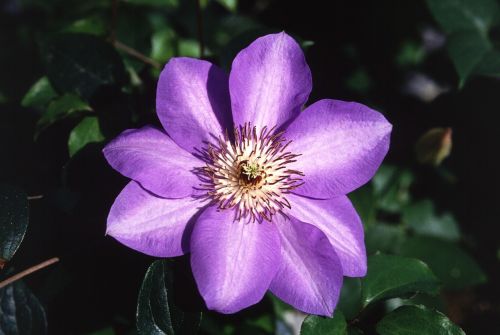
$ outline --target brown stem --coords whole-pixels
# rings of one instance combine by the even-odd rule
[[[195,0],[196,4],[198,32],[199,46],[200,58],[202,59],[204,56],[204,49],[203,28],[203,19],[201,5],[200,0]]]
[[[59,257],[55,257],[41,263],[31,267],[17,274],[10,277],[5,280],[0,282],[0,289],[30,274],[40,270],[55,263],[59,261]]]
[[[116,48],[138,59],[143,62],[152,66],[159,69],[161,68],[161,64],[143,54],[136,50],[124,44],[117,40],[116,39],[113,43],[113,44]]]

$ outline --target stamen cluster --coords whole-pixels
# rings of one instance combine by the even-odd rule
[[[300,154],[292,153],[286,150],[291,141],[287,141],[283,136],[284,132],[274,133],[275,128],[268,129],[267,125],[258,131],[256,127],[252,127],[249,122],[238,128],[234,128],[234,140],[231,140],[227,134],[223,137],[219,137],[216,145],[209,145],[206,151],[207,165],[202,169],[204,183],[202,187],[221,210],[230,209],[235,209],[236,215],[235,219],[249,218],[251,220],[265,220],[272,221],[272,217],[278,213],[285,215],[284,210],[290,208],[290,204],[286,198],[286,194],[303,184],[302,178],[304,174],[299,171],[287,168],[288,164],[296,161]]]

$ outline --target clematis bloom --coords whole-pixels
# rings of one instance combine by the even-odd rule
[[[172,257],[190,253],[192,269],[199,290],[209,308],[224,313],[233,313],[259,302],[268,290],[284,301],[307,313],[331,316],[338,299],[343,276],[365,276],[367,266],[362,223],[346,194],[366,183],[374,174],[388,151],[391,125],[381,114],[361,104],[334,100],[321,100],[302,110],[312,88],[311,73],[299,45],[286,33],[260,37],[236,56],[229,76],[216,66],[206,61],[187,58],[173,58],[166,65],[160,76],[157,88],[157,113],[163,129],[148,127],[126,131],[104,148],[104,155],[111,166],[122,174],[132,179],[118,196],[110,211],[107,224],[107,233],[125,245],[146,254],[159,257]]]

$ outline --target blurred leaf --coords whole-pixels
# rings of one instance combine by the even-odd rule
[[[358,93],[365,94],[370,90],[373,85],[372,81],[365,69],[359,68],[352,73],[347,79],[346,84],[348,88]]]
[[[366,227],[365,234],[365,241],[368,254],[372,254],[378,251],[386,253],[397,253],[401,245],[404,241],[406,237],[406,233],[404,228],[400,225],[391,225],[382,223],[378,223]]]
[[[174,303],[172,295],[172,289],[173,279],[167,261],[162,260],[160,261],[155,261],[149,268],[145,276],[139,295],[137,307],[137,327],[139,334],[150,335],[161,335],[166,334],[170,335],[189,334],[195,334],[198,330],[201,319],[201,312],[185,312],[179,309]]]
[[[406,207],[403,211],[402,220],[418,234],[438,237],[452,241],[456,241],[460,239],[460,232],[457,224],[451,214],[445,214],[439,217],[435,215],[433,203],[429,200],[422,200]]]
[[[214,0],[220,4],[228,10],[232,12],[236,12],[238,4],[238,0]]]
[[[372,181],[375,197],[378,202],[377,204],[379,208],[391,212],[399,212],[410,200],[410,195],[409,190],[414,178],[412,173],[408,170],[389,165],[382,165],[374,177]]]
[[[500,52],[496,50],[488,50],[483,56],[481,62],[474,68],[474,73],[481,75],[495,76],[500,75]]]
[[[90,106],[85,102],[81,98],[74,94],[65,94],[52,101],[45,112],[38,121],[36,126],[35,133],[35,138],[37,138],[40,133],[56,122],[61,120],[67,117],[80,114],[83,112],[87,112],[92,110]]]
[[[99,125],[99,121],[97,117],[92,116],[87,116],[71,131],[68,142],[68,147],[70,156],[73,156],[75,154],[86,145],[90,143],[100,142],[105,139],[101,132]]]
[[[339,300],[335,311],[341,311],[346,319],[350,320],[357,316],[362,307],[361,294],[361,282],[360,278],[355,278],[345,277],[343,283],[341,290]]]
[[[92,16],[86,17],[73,22],[62,30],[62,32],[69,33],[78,33],[89,34],[99,36],[103,36],[107,33],[107,29],[106,22],[103,16],[99,15],[94,15]]]
[[[198,41],[194,40],[186,39],[182,39],[179,41],[178,48],[178,56],[187,57],[191,57],[195,58],[199,57],[199,45]],[[205,53],[208,54],[211,52],[209,50],[205,50]]]
[[[28,226],[28,213],[29,215],[27,195],[21,190],[9,185],[4,184],[0,184],[0,270],[8,260],[9,262],[17,250],[23,239]]]
[[[28,288],[21,281],[17,281],[12,284],[0,289],[0,334],[11,335],[43,335],[47,333],[47,325],[45,312],[42,306],[38,300]]]
[[[42,77],[30,88],[21,101],[21,105],[24,107],[42,108],[46,106],[57,94],[52,87],[47,77]]]
[[[151,38],[151,58],[159,62],[165,63],[172,57],[175,55],[176,47],[176,37],[175,33],[172,29],[168,28],[164,28],[155,32]]]
[[[269,292],[268,292],[267,296],[268,296],[272,303],[275,314],[279,317],[282,318],[283,314],[288,311],[294,310],[294,308],[275,296]]]
[[[367,226],[375,222],[376,216],[376,200],[374,196],[373,188],[371,182],[358,189],[352,192],[348,195],[354,206],[357,212],[360,216],[364,225]]]
[[[459,31],[450,35],[448,41],[448,51],[458,73],[460,78],[460,87],[462,87],[469,75],[473,74],[476,68],[482,68],[483,59],[492,50],[493,46],[486,36],[476,31]],[[500,68],[496,68],[491,75],[500,73]]]
[[[275,318],[270,314],[262,314],[255,317],[249,317],[245,318],[245,322],[244,328],[252,327],[252,328],[260,333],[267,334],[275,334]],[[239,334],[242,333],[241,328],[237,333]]]
[[[376,329],[380,335],[466,335],[459,327],[454,324],[443,314],[437,311],[429,309],[423,306],[404,306],[397,309],[386,316],[377,324]]]
[[[410,41],[405,41],[398,53],[396,59],[396,63],[401,66],[414,66],[420,64],[424,60],[425,56],[425,51],[422,45],[414,41],[408,40]]]
[[[460,87],[462,87],[469,75],[473,74],[492,75],[496,75],[500,74],[500,65],[499,52],[494,50],[491,42],[488,36],[490,28],[497,23],[500,12],[500,7],[497,1],[493,0],[427,0],[428,5],[433,15],[443,28],[449,34],[448,47],[450,55],[460,77]]]
[[[447,33],[458,31],[471,30],[476,30],[485,33],[494,23],[500,11],[498,3],[494,0],[427,0],[427,3],[432,13],[435,18]]]
[[[335,311],[333,318],[329,318],[312,315],[307,316],[302,324],[300,332],[301,335],[314,335],[318,334],[327,335],[347,335],[347,324],[345,319],[342,313],[338,311]]]
[[[431,294],[437,294],[439,286],[439,281],[426,264],[416,259],[389,255],[380,254],[368,257],[368,273],[362,280],[362,298],[364,306],[379,300],[403,296],[417,292],[425,292]]]
[[[474,259],[461,249],[457,244],[430,237],[411,237],[401,247],[401,254],[405,256],[418,258],[427,263],[434,273],[443,283],[446,288],[453,289],[460,289],[482,283],[486,281],[486,276]]]
[[[419,138],[416,144],[416,151],[417,159],[420,163],[438,166],[443,160],[449,156],[452,146],[452,128],[432,128]]]
[[[123,0],[123,1],[131,4],[142,5],[150,6],[167,7],[177,7],[179,4],[179,0]]]
[[[94,36],[86,34],[59,34],[45,43],[43,47],[48,78],[56,90],[60,92],[75,93],[86,99],[90,98],[100,87],[123,83],[126,77],[124,66],[122,61],[119,55],[110,44]]]

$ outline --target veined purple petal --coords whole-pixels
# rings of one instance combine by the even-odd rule
[[[107,234],[113,237],[126,246],[149,255],[159,257],[172,257],[181,255],[189,252],[189,244],[192,225],[203,204],[199,201],[190,198],[176,199],[167,199],[158,197],[143,189],[138,183],[131,180],[118,196],[111,208],[107,223]]]
[[[196,148],[202,147],[204,142],[210,141],[222,134],[228,129],[233,130],[227,75],[216,66],[206,61],[188,58],[173,58],[166,65],[159,78],[157,89],[157,99],[156,104],[158,117],[167,132],[177,144],[189,152],[194,153]]]
[[[286,133],[286,138],[293,141],[289,147],[290,151],[303,155],[298,158],[296,163],[290,164],[290,168],[301,171],[306,175],[302,178],[306,183],[297,189],[295,193],[315,198],[330,198],[349,193],[369,181],[375,173],[388,151],[392,126],[381,114],[361,104],[356,103],[325,99],[315,103],[304,110],[289,126]]]
[[[235,126],[249,122],[260,128],[264,126],[272,127],[279,126],[298,115],[302,107],[307,100],[312,87],[311,73],[300,46],[288,35],[284,32],[277,34],[272,34],[259,38],[238,54],[233,62],[229,80],[232,110]]]
[[[334,250],[324,233],[315,227],[292,217],[288,220],[282,219],[275,223],[280,235],[282,255],[282,260],[279,269],[270,286],[270,291],[279,298],[303,312],[327,316],[331,316],[337,303],[342,283],[342,267]]]
[[[105,147],[103,152],[109,164],[123,175],[139,182],[143,187],[160,196],[170,198],[179,198],[188,196],[194,193],[193,187],[199,185],[199,178],[191,171],[196,167],[203,166],[204,163],[175,144],[163,131],[148,126],[140,129],[125,131]]]
[[[233,313],[259,302],[264,295],[279,266],[280,260],[280,241],[275,225],[268,222],[247,222],[233,221],[234,212],[230,210],[218,211],[214,205],[202,212],[195,225],[191,238],[191,263],[193,272],[198,288],[206,303],[208,308],[223,313]]]
[[[365,275],[367,270],[367,259],[364,240],[364,233],[363,226],[359,217],[347,196],[340,196],[335,198],[324,200],[311,199],[289,193],[287,197],[291,205],[290,215],[301,221],[313,225],[319,229],[325,234],[335,250],[339,258],[345,276],[357,277],[361,277]]]

